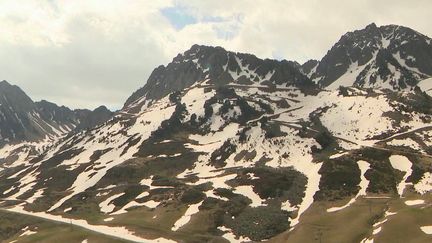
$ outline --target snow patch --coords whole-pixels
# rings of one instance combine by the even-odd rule
[[[118,198],[124,195],[126,193],[122,192],[124,193],[116,194],[108,198],[99,204],[101,212],[106,213],[110,213],[115,209],[115,205],[110,203],[117,198]]]
[[[426,234],[432,235],[432,226],[424,226],[419,228]]]
[[[399,184],[397,188],[398,190],[398,194],[402,197],[404,190],[407,185],[412,184],[406,182],[407,178],[411,175],[412,171],[411,166],[412,168],[412,164],[409,160],[409,159],[404,156],[398,155],[393,155],[389,157],[390,162],[393,168],[403,172],[405,172],[405,174],[402,180]]]
[[[430,191],[432,191],[432,173],[428,172],[426,172],[423,176],[421,180],[415,185],[414,186],[415,190],[421,194],[423,195],[424,194]]]
[[[424,204],[426,202],[423,200],[409,200],[405,201],[405,204],[409,206],[412,206]]]
[[[221,236],[224,238],[228,240],[229,242],[233,243],[237,243],[250,242],[251,240],[249,238],[245,237],[242,236],[238,237],[233,233],[231,229],[227,228],[224,226],[220,226],[217,228],[225,233]]]
[[[239,186],[235,188],[234,193],[240,194],[245,196],[249,198],[253,202],[249,205],[252,207],[256,207],[263,206],[265,200],[261,199],[260,196],[253,191],[253,187],[248,185],[244,185],[246,186]]]
[[[183,216],[175,222],[173,227],[171,229],[172,231],[176,231],[188,223],[193,215],[199,212],[199,207],[202,205],[203,201],[199,202],[200,203],[190,205]]]

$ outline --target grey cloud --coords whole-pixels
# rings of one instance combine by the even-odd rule
[[[398,24],[410,27],[432,37],[432,28],[429,17],[432,1],[426,0],[409,1],[401,0],[383,0],[379,1],[367,0],[354,1],[338,0],[307,0],[303,1],[281,0],[268,1],[226,0],[213,1],[191,0],[165,1],[181,5],[190,14],[203,21],[177,31],[169,23],[159,12],[157,6],[166,6],[155,2],[155,9],[141,16],[141,10],[137,9],[132,15],[125,10],[118,14],[111,12],[105,16],[99,12],[95,14],[84,9],[81,14],[66,15],[60,1],[50,0],[56,18],[65,17],[64,25],[58,32],[66,36],[67,41],[60,44],[37,45],[31,41],[12,43],[0,40],[0,79],[6,79],[20,86],[35,100],[45,99],[75,108],[80,107],[92,108],[104,104],[112,108],[120,108],[128,96],[135,90],[144,84],[152,70],[159,65],[168,63],[176,54],[184,51],[193,44],[221,45],[230,50],[254,53],[261,57],[274,57],[303,62],[311,58],[320,59],[326,52],[345,32],[362,28],[373,21],[379,25],[390,24]],[[14,24],[29,24],[24,15],[12,13],[0,16],[0,20],[8,20]],[[30,33],[28,35],[44,31],[43,24],[41,29]],[[204,19],[218,19],[213,22]],[[51,37],[47,36],[48,43]]]
[[[7,79],[25,89],[30,96],[36,100],[45,99],[74,108],[84,107],[93,108],[103,104],[113,109],[118,109],[130,94],[136,89],[144,84],[148,75],[154,67],[167,61],[163,52],[154,40],[146,38],[145,33],[135,34],[128,34],[114,40],[89,27],[82,23],[73,21],[69,26],[71,39],[69,43],[62,46],[0,45],[0,50],[3,56],[0,60],[1,74],[1,79]]]

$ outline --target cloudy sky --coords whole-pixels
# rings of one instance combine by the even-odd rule
[[[230,50],[253,53],[260,57],[295,60],[301,63],[311,58],[320,59],[341,35],[350,30],[361,29],[373,21],[379,25],[396,24],[407,26],[432,37],[432,26],[430,20],[431,0],[359,0],[355,1],[339,0],[156,0],[0,0],[0,80],[6,80],[21,87],[35,100],[45,99],[74,108],[94,108],[103,103],[112,109],[118,109],[133,91],[144,85],[151,71],[160,64],[167,64],[177,53],[184,52],[193,44],[220,45]]]

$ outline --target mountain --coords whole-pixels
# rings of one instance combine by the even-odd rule
[[[92,112],[88,110],[81,110],[73,111],[64,106],[60,107],[47,101],[34,102],[17,86],[9,84],[7,81],[1,81],[0,86],[0,146],[11,142],[30,141],[34,141],[63,134],[70,132],[76,128],[82,129],[89,128],[106,121],[113,115],[106,107],[101,107]]]
[[[19,87],[10,84],[6,81],[2,81],[0,84],[0,108],[1,116],[0,120],[1,134],[1,138],[2,144],[9,142],[27,140],[25,139],[32,140],[40,139],[48,135],[52,135],[63,132],[64,133],[72,130],[75,124],[73,120],[66,121],[55,119],[57,120],[46,119],[39,111],[40,106],[36,105]]]
[[[394,90],[403,90],[412,88],[420,81],[432,76],[432,44],[430,38],[409,28],[395,25],[389,25],[378,27],[373,23],[364,29],[345,34],[328,52],[322,59],[310,75],[311,78],[322,87],[331,88],[337,88],[341,85],[346,86],[354,85],[366,88],[370,87],[387,88]]]
[[[299,70],[296,63],[285,60],[281,61],[266,59],[260,59],[255,56],[250,54],[236,53],[228,51],[220,47],[213,47],[198,45],[194,45],[191,49],[175,57],[171,63],[166,66],[160,66],[153,71],[145,85],[128,98],[123,108],[128,110],[132,107],[140,106],[146,102],[159,99],[175,91],[181,91],[200,81],[209,80],[204,85],[222,86],[228,84],[287,87],[292,86],[308,89],[315,87],[310,79]]]
[[[306,75],[310,78],[312,74],[314,74],[318,65],[319,65],[319,61],[315,60],[310,60],[301,65],[300,70]]]
[[[191,49],[173,59],[168,65],[156,68],[145,85],[128,98],[123,108],[106,122],[45,141],[14,143],[0,148],[0,201],[6,223],[0,223],[1,240],[38,240],[64,236],[70,243],[88,240],[108,241],[81,229],[87,229],[101,237],[114,236],[113,241],[158,242],[326,242],[429,242],[432,181],[432,102],[430,79],[421,80],[415,89],[398,87],[389,89],[385,82],[372,88],[357,84],[354,78],[346,87],[332,88],[316,78],[324,61],[311,61],[302,65],[287,61],[262,60],[252,55],[230,52],[222,48],[194,45]],[[39,112],[51,120],[67,119],[60,108],[43,101]],[[29,222],[30,216],[67,223],[57,226],[63,234],[53,233],[45,224]],[[359,56],[367,59],[370,47],[357,38],[358,44],[365,46]],[[404,35],[399,38],[412,42],[412,36]],[[396,69],[389,69],[394,77],[401,74]],[[361,30],[344,36],[361,35]],[[27,220],[18,220],[24,214]],[[420,64],[416,68],[425,71]]]
[[[74,114],[77,118],[79,122],[77,125],[76,130],[83,130],[90,129],[104,123],[109,120],[113,117],[114,113],[110,111],[107,107],[102,105],[91,111],[92,110],[84,109],[77,109],[73,111]]]

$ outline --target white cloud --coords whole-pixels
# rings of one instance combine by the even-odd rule
[[[0,59],[0,79],[6,79],[20,86],[35,99],[46,99],[73,107],[88,107],[93,108],[100,104],[105,104],[115,108],[120,108],[125,99],[136,89],[144,84],[148,76],[156,66],[168,63],[177,53],[185,51],[193,44],[221,45],[230,50],[254,53],[261,57],[281,57],[302,62],[310,58],[321,58],[338,38],[347,31],[362,28],[373,21],[380,25],[393,23],[408,26],[428,35],[432,35],[432,27],[429,23],[429,14],[432,4],[429,0],[406,1],[400,0],[384,0],[380,1],[366,0],[355,1],[337,0],[306,0],[302,1],[284,0],[234,0],[204,1],[200,0],[27,0],[0,0],[0,51],[3,55]],[[181,6],[182,10],[196,19],[197,23],[188,25],[178,30],[174,28],[160,10],[169,7]]]
[[[429,23],[428,18],[432,2],[427,0],[412,1],[394,0],[382,0],[378,1],[372,0],[349,1],[343,0],[305,0],[301,1],[293,0],[257,0],[253,1],[243,0],[232,1],[228,0],[211,1],[191,0],[181,0],[176,2],[187,7],[190,12],[200,18],[207,16],[220,16],[229,21],[237,20],[238,33],[235,38],[227,42],[213,38],[212,43],[221,43],[231,49],[248,52],[252,52],[263,57],[272,57],[273,53],[281,53],[285,58],[302,62],[310,58],[321,58],[340,36],[348,31],[362,28],[373,22],[380,24],[399,24],[414,28],[426,34],[432,34],[432,28]]]

